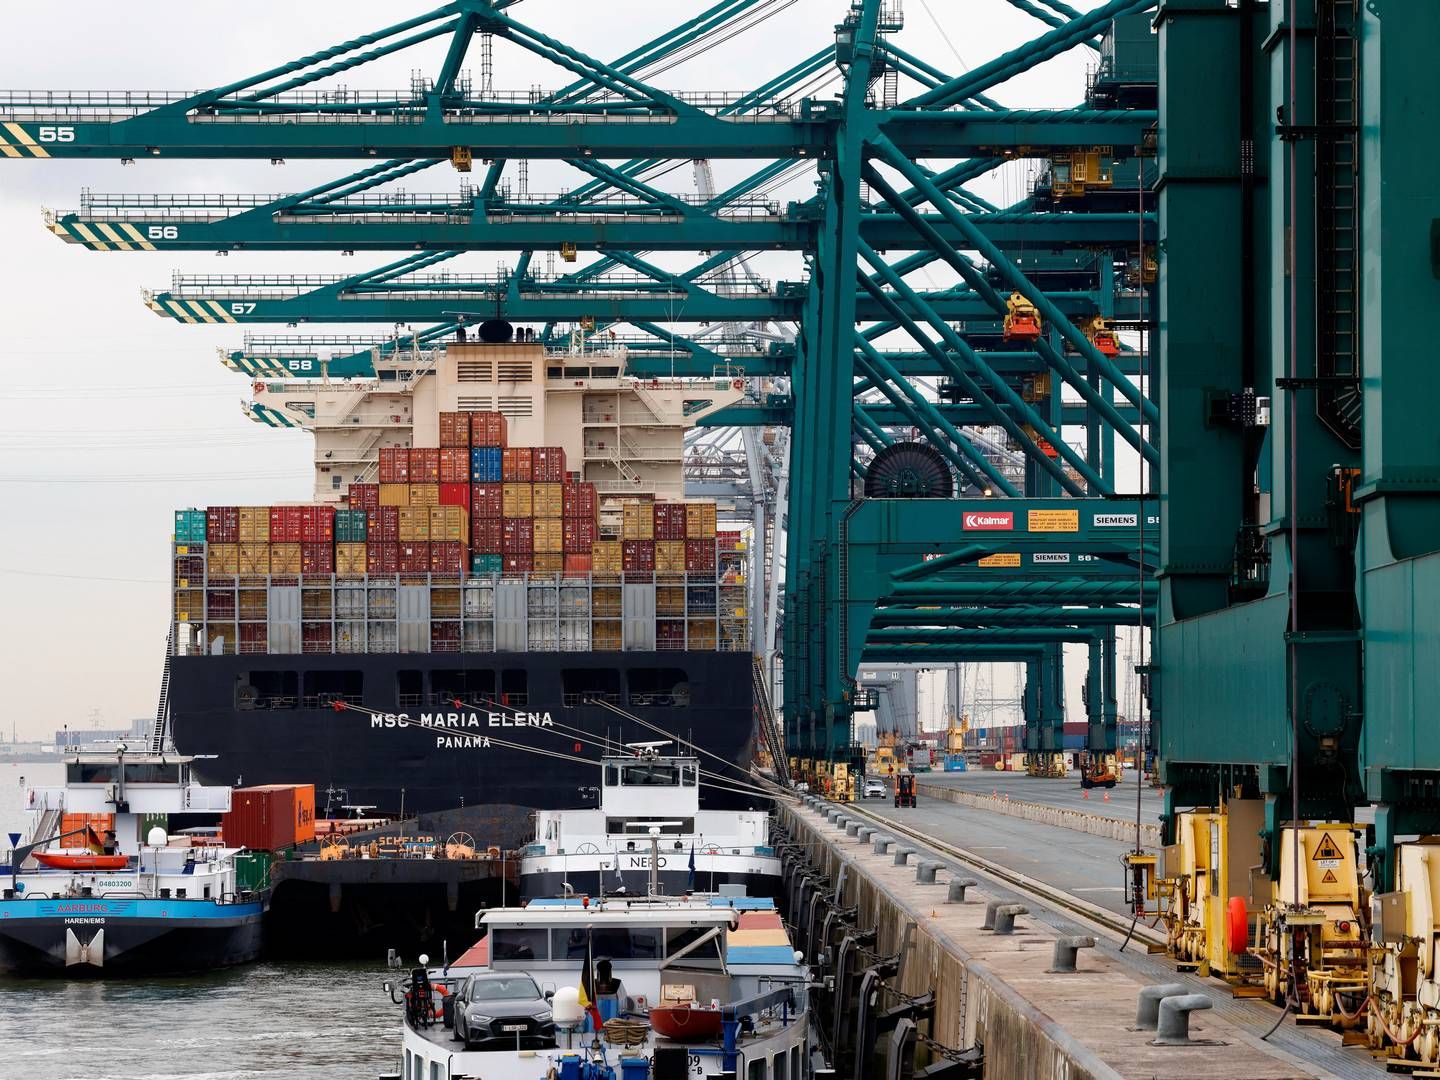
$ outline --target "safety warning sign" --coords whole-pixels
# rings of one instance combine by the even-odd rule
[[[1027,527],[1029,532],[1079,532],[1078,509],[1032,509],[1027,512]]]
[[[1321,881],[1322,884],[1335,884],[1339,882],[1333,870],[1327,869],[1322,876]]]
[[[1327,831],[1322,837],[1312,858],[1313,861],[1326,861],[1339,860],[1345,858],[1343,853]]]
[[[992,568],[1019,568],[1021,564],[1021,557],[1018,553],[999,553],[979,558],[977,565],[981,567]]]

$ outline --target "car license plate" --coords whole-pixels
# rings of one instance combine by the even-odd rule
[[[508,1024],[500,1026],[503,1032],[524,1032],[527,1026],[524,1024]]]

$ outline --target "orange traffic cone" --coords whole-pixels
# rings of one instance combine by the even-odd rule
[[[1082,789],[1082,799],[1088,800],[1089,796],[1088,789]]]
[[[1108,802],[1110,801],[1110,794],[1107,790],[1103,795],[1103,801]]]

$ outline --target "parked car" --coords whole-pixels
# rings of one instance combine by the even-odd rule
[[[532,978],[524,973],[484,973],[468,976],[455,993],[453,1038],[464,1042],[466,1049],[475,1049],[490,1041],[522,1049],[549,1049],[557,1046],[549,994],[542,994]]]
[[[887,797],[887,790],[885,785],[881,780],[872,778],[865,781],[862,798],[866,799],[873,798],[883,798]]]

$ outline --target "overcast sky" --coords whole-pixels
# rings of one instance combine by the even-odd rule
[[[182,325],[153,315],[141,302],[141,289],[167,287],[171,273],[345,271],[390,261],[390,255],[202,255],[92,252],[54,238],[42,226],[41,207],[72,211],[83,187],[102,192],[281,192],[298,190],[352,170],[346,163],[141,162],[0,160],[0,308],[6,331],[0,410],[0,670],[7,701],[0,732],[37,735],[87,722],[94,709],[107,726],[154,713],[168,617],[168,541],[175,507],[302,500],[311,494],[310,436],[260,427],[241,415],[247,380],[219,365],[215,348],[240,344],[243,328]],[[6,5],[6,58],[0,88],[193,90],[223,84],[426,10],[424,5],[375,0],[300,3],[257,0],[230,8],[157,0],[137,5],[79,4],[84,32],[66,29],[61,49],[56,5],[16,0]],[[752,31],[651,80],[664,89],[744,91],[829,43],[849,0],[778,0],[774,15]],[[974,66],[1047,30],[1003,0],[908,0],[899,44],[951,73]],[[510,14],[599,58],[613,58],[707,6],[684,0],[523,0]],[[1092,53],[1078,49],[996,93],[1006,105],[1070,106],[1081,98]],[[408,88],[412,69],[435,73],[443,45],[422,46],[349,73],[340,81],[354,90]],[[495,90],[553,89],[571,80],[567,73],[497,41]],[[1033,166],[1018,163],[989,183],[995,201],[1023,198]],[[408,181],[411,191],[454,191],[458,177],[443,163]],[[577,182],[562,166],[535,164],[529,189],[550,191]],[[456,269],[490,271],[507,256],[476,253],[449,264]],[[762,269],[767,275],[799,277],[798,256],[771,256]],[[694,191],[688,168],[669,176],[672,191]],[[744,166],[716,164],[718,184]],[[478,48],[468,62],[478,78]],[[809,194],[802,178],[793,197]]]

